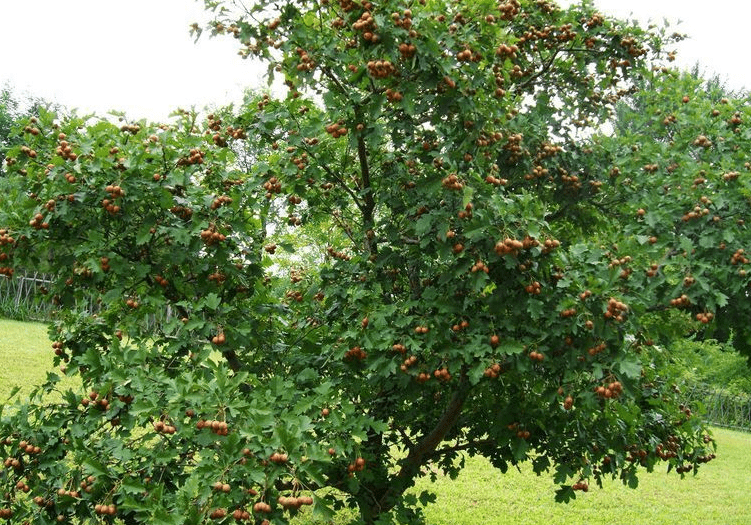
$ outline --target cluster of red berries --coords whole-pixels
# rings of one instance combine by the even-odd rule
[[[559,315],[563,318],[568,318],[572,317],[576,315],[577,311],[575,308],[569,308],[561,311]]]
[[[575,483],[572,485],[572,489],[576,491],[580,491],[587,492],[588,490],[588,485],[587,483],[583,481],[578,481],[580,482]]]
[[[212,224],[208,229],[201,231],[200,236],[204,243],[208,246],[210,246],[217,243],[222,242],[226,239],[226,236],[216,230],[216,226]]]
[[[413,355],[405,359],[401,365],[400,366],[400,370],[404,372],[406,372],[407,371],[409,367],[413,366],[417,361],[417,357]]]
[[[442,186],[446,188],[446,189],[458,191],[463,189],[463,184],[460,182],[456,173],[452,173],[442,179]]]
[[[191,148],[188,153],[188,155],[179,159],[177,163],[178,166],[184,166],[198,164],[203,164],[206,153],[199,149],[195,148]]]
[[[155,432],[171,435],[176,432],[176,427],[161,420],[158,420],[153,424]]]
[[[591,347],[587,349],[587,352],[590,356],[594,356],[604,351],[607,347],[607,346],[605,342],[600,342],[599,344]]]
[[[297,48],[296,51],[299,57],[300,61],[296,67],[297,71],[303,72],[304,71],[311,71],[315,69],[316,65],[315,61],[310,57],[306,51],[301,48]]]
[[[541,362],[544,360],[544,354],[541,353],[534,350],[529,353],[529,355],[530,359],[534,361]]]
[[[109,409],[110,403],[107,397],[100,397],[96,391],[91,391],[87,397],[82,398],[81,403],[84,407],[86,407],[93,403],[93,406],[101,409],[105,411]]]
[[[512,45],[501,44],[496,50],[496,56],[506,59],[505,58],[515,59],[519,50],[518,46]]]
[[[214,200],[211,205],[211,210],[215,210],[222,206],[223,205],[229,204],[233,202],[233,199],[230,197],[225,195],[221,195]]]
[[[49,229],[49,223],[44,221],[44,216],[40,213],[36,213],[33,217],[29,222],[29,225],[36,229]]]
[[[352,359],[363,360],[367,357],[367,353],[359,346],[355,346],[350,349],[346,351],[344,355],[344,359],[347,360]]]
[[[126,301],[126,306],[133,309],[138,308],[139,304],[138,301],[132,298],[128,298]]]
[[[471,49],[466,48],[457,53],[456,57],[459,62],[477,62],[481,60],[482,56],[480,53],[475,52],[473,53]]]
[[[745,253],[744,249],[738,249],[731,258],[731,265],[748,264],[750,260],[744,255]]]
[[[501,241],[499,240],[495,245],[494,249],[497,255],[502,256],[509,254],[516,256],[521,250],[525,248],[524,243],[516,239],[507,237]]]
[[[541,292],[541,284],[537,281],[535,281],[525,286],[525,290],[528,294],[539,295]]]
[[[671,299],[670,304],[671,306],[676,307],[685,307],[690,306],[691,302],[688,296],[684,294],[681,295],[681,296],[677,298]]]
[[[229,434],[228,424],[224,421],[199,419],[196,424],[196,428],[200,430],[206,428],[210,429],[214,433],[221,436],[225,436]]]
[[[61,133],[58,137],[59,142],[56,150],[56,154],[61,157],[65,160],[69,160],[74,161],[78,158],[77,154],[73,152],[70,144],[65,140],[66,136]]]
[[[399,343],[397,343],[391,346],[393,351],[398,353],[403,354],[406,352],[406,348],[403,344]]]
[[[621,383],[618,381],[614,381],[606,385],[600,385],[595,388],[595,392],[599,397],[607,399],[616,398],[622,394],[623,390]]]
[[[285,295],[287,298],[293,300],[297,302],[302,302],[304,299],[304,294],[299,290],[288,290]]]
[[[497,378],[501,374],[502,370],[501,365],[497,363],[493,363],[490,367],[486,368],[483,374],[485,377],[493,379]]]
[[[351,474],[364,470],[366,463],[365,459],[359,456],[356,460],[348,465],[348,472]]]
[[[108,515],[113,516],[117,513],[117,509],[116,505],[112,504],[97,504],[94,508],[96,514],[101,515]]]
[[[304,505],[313,505],[313,498],[310,496],[279,496],[277,501],[283,508],[288,509],[298,509]]]
[[[263,187],[267,192],[265,196],[267,199],[271,199],[274,194],[280,193],[282,188],[281,184],[276,176],[272,176],[263,185]]]
[[[41,453],[41,449],[40,447],[27,442],[26,440],[23,440],[18,443],[19,448],[25,453],[29,455],[36,455]]]
[[[436,369],[433,373],[434,377],[440,381],[444,381],[445,382],[449,381],[452,377],[450,373],[447,368],[443,367],[445,368]]]
[[[604,313],[604,317],[607,319],[613,319],[620,322],[623,321],[628,310],[628,306],[612,297],[608,300],[607,309]]]
[[[344,121],[339,121],[334,123],[330,124],[325,127],[325,131],[335,139],[347,135],[348,129],[344,125]]]
[[[404,42],[399,45],[399,51],[402,58],[405,59],[413,57],[416,53],[417,50],[415,44],[409,43]]]
[[[498,178],[492,175],[488,175],[485,179],[486,182],[497,186],[505,186],[508,182],[508,180],[503,178]]]
[[[388,60],[376,60],[374,61],[369,61],[367,64],[367,68],[369,73],[373,78],[380,79],[386,78],[395,74],[396,73],[396,69],[392,63]]]

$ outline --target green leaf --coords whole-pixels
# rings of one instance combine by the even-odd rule
[[[109,472],[106,466],[102,463],[92,458],[86,458],[80,463],[85,467],[86,471],[96,476],[105,479],[109,476]]]
[[[205,307],[211,310],[216,310],[221,303],[221,298],[217,294],[212,292],[206,295],[203,300]]]
[[[618,367],[623,374],[627,377],[631,379],[636,379],[640,377],[642,368],[641,363],[636,359],[625,359],[618,362]]]

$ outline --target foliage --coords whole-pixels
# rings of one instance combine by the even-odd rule
[[[652,470],[662,461],[683,475],[713,457],[714,444],[700,420],[684,407],[643,350],[675,323],[666,322],[674,311],[691,312],[692,320],[719,336],[731,326],[740,349],[749,336],[738,318],[747,312],[743,213],[748,205],[748,106],[737,100],[723,104],[668,70],[652,72],[673,37],[601,16],[588,2],[563,10],[549,2],[372,2],[287,1],[244,8],[234,2],[206,2],[216,17],[211,32],[236,36],[244,54],[267,61],[270,74],[285,75],[286,97],[260,96],[234,117],[217,113],[203,121],[186,112],[167,125],[68,118],[61,121],[45,110],[25,126],[24,143],[11,149],[6,160],[18,198],[0,212],[2,273],[29,266],[56,276],[46,293],[60,310],[51,332],[56,358],[66,376],[80,376],[82,391],[60,388],[55,375],[2,421],[6,514],[40,523],[117,518],[124,523],[202,523],[226,518],[281,523],[309,503],[323,520],[343,502],[331,493],[307,494],[318,487],[336,488],[367,524],[420,521],[416,503],[430,503],[432,494],[406,492],[420,476],[458,475],[465,454],[486,456],[501,471],[528,460],[537,474],[552,469],[562,502],[609,476],[636,487],[638,469]],[[284,275],[274,263],[277,248],[294,250],[296,245],[268,239],[286,226],[307,228],[325,262],[298,249],[298,262],[315,264]],[[634,108],[632,127],[612,136],[594,135],[626,96]],[[44,393],[60,389],[63,403],[42,403]]]
[[[21,134],[14,133],[14,128],[17,123],[35,114],[39,108],[53,109],[61,113],[63,109],[59,104],[52,103],[38,97],[26,95],[23,99],[16,94],[11,86],[7,84],[0,88],[0,158],[4,158],[6,153],[11,145],[17,145],[22,143]],[[0,178],[5,172],[5,166],[0,163]]]
[[[4,158],[6,152],[10,145],[11,139],[11,131],[13,124],[18,116],[18,102],[13,95],[12,91],[9,87],[5,86],[0,91],[0,157]],[[4,167],[0,164],[0,177],[4,172]]]
[[[677,383],[683,389],[690,388],[700,384],[712,390],[722,391],[731,394],[751,394],[751,377],[746,361],[740,356],[728,345],[709,340],[705,341],[693,341],[689,339],[681,339],[673,342],[664,351],[667,362],[663,367],[665,375]]]

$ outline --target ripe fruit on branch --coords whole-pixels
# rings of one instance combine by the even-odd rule
[[[400,366],[400,370],[404,372],[405,372],[409,369],[408,368],[415,364],[417,361],[417,357],[413,355],[404,360],[404,362]]]
[[[531,351],[529,354],[530,359],[534,361],[541,362],[544,360],[544,356],[542,353],[535,351]]]
[[[581,481],[574,484],[573,483],[572,489],[576,491],[580,491],[587,492],[588,490],[588,485],[585,481]]]
[[[368,61],[367,66],[368,72],[373,78],[380,79],[386,78],[395,74],[396,73],[396,69],[392,63],[388,60],[378,60],[374,61]]]
[[[597,355],[597,354],[602,352],[603,351],[607,348],[607,345],[603,342],[599,343],[599,344],[589,348],[586,352],[591,356]]]
[[[364,470],[366,463],[365,459],[359,456],[356,460],[348,465],[348,471],[350,474]]]
[[[171,435],[175,433],[177,429],[172,425],[168,424],[161,420],[159,420],[154,423],[154,429],[157,433],[161,433]]]
[[[206,246],[210,246],[220,242],[222,242],[226,239],[225,235],[217,231],[215,224],[211,224],[208,229],[201,231],[200,236]]]
[[[199,420],[196,424],[196,428],[199,430],[207,428],[217,435],[224,436],[228,435],[228,424],[224,421],[199,419]]]
[[[96,504],[94,508],[96,514],[101,515],[108,515],[113,516],[117,514],[117,509],[116,505],[112,504],[104,505],[106,504]]]
[[[541,292],[541,284],[537,281],[535,281],[530,284],[525,286],[525,290],[528,294],[539,295]]]
[[[575,308],[568,308],[570,309],[565,309],[558,314],[563,318],[567,318],[572,317],[576,315],[577,311]]]
[[[495,245],[494,249],[497,255],[502,256],[509,254],[516,256],[524,248],[524,244],[521,241],[507,237],[501,241],[498,241]]]
[[[436,379],[446,382],[450,380],[452,376],[446,367],[440,369],[436,369],[433,374]]]
[[[503,370],[500,364],[494,362],[490,367],[486,368],[483,375],[489,378],[497,378]]]
[[[389,88],[385,92],[388,101],[393,103],[395,102],[399,102],[403,100],[403,95],[401,92],[395,91]]]
[[[392,350],[401,354],[403,354],[406,352],[406,348],[404,345],[400,343],[395,343],[397,344],[392,345]]]
[[[268,503],[262,502],[256,502],[253,507],[253,511],[256,513],[268,513],[272,512],[272,508],[271,507]]]
[[[355,346],[345,352],[344,357],[345,360],[353,360],[351,359],[360,360],[364,360],[368,354],[363,350],[362,350],[360,346]]]
[[[330,124],[325,127],[325,131],[329,134],[335,139],[347,135],[348,131],[343,122],[340,121],[335,123]]]
[[[414,44],[404,42],[399,45],[399,51],[402,59],[412,58],[416,53],[416,48]]]
[[[607,305],[607,309],[604,314],[605,319],[612,319],[619,322],[623,321],[628,311],[628,306],[625,304],[612,297],[608,301]]]
[[[618,381],[614,381],[606,385],[601,385],[595,388],[595,392],[600,398],[610,399],[619,397],[623,391],[621,383]]]
[[[132,298],[128,298],[126,301],[126,306],[133,309],[138,308],[139,304],[137,301]]]
[[[691,300],[686,294],[682,294],[681,296],[677,298],[671,299],[670,304],[671,306],[680,308],[681,307],[686,307],[691,304]]]

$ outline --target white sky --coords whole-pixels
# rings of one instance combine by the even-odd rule
[[[87,111],[103,114],[112,109],[125,111],[130,117],[163,120],[176,107],[219,105],[239,100],[244,87],[263,87],[262,69],[238,57],[235,40],[226,37],[215,39],[203,37],[195,44],[189,33],[189,24],[207,19],[201,8],[203,2],[193,0],[0,0],[0,87],[7,82],[20,94],[28,93]],[[696,0],[594,0],[602,12],[622,17],[634,16],[641,21],[682,20],[674,29],[692,36],[679,47],[679,65],[689,67],[699,60],[709,73],[719,73],[731,88],[751,87],[751,70],[747,59],[751,46],[742,27],[751,19],[751,2],[736,0],[715,0],[710,4]]]

